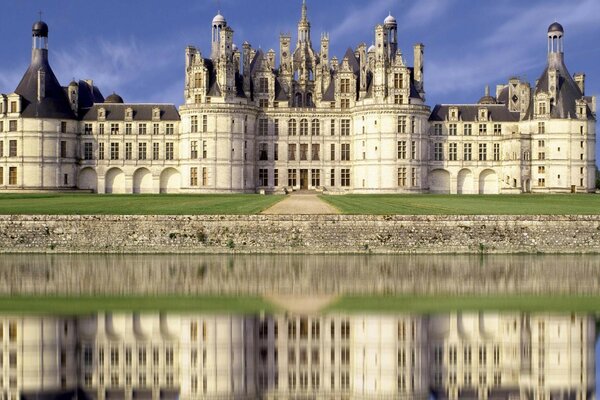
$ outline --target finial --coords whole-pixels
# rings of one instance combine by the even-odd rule
[[[306,0],[303,0],[302,9],[302,21],[306,21],[307,19],[307,7]]]
[[[486,85],[485,90],[485,96],[489,96],[490,94],[490,89],[489,85]]]
[[[42,18],[43,12],[41,11],[38,12],[39,16],[39,21],[42,21]]]

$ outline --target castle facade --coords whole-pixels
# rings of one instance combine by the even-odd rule
[[[57,80],[48,61],[48,26],[40,21],[33,26],[32,62],[14,93],[0,96],[0,190],[85,190],[100,193],[268,193],[305,189],[333,193],[448,193],[469,194],[591,192],[595,189],[596,97],[585,96],[585,74],[570,75],[564,63],[563,27],[555,22],[548,28],[548,64],[534,86],[515,77],[497,87],[493,97],[489,91],[476,104],[427,106],[425,99],[424,45],[414,45],[414,65],[410,67],[398,46],[398,23],[391,15],[375,28],[373,45],[349,49],[341,59],[331,55],[328,34],[321,34],[319,51],[314,48],[307,8],[304,1],[295,44],[290,35],[280,35],[280,52],[256,50],[246,41],[240,48],[234,44],[233,31],[220,13],[212,20],[211,53],[204,56],[195,46],[186,48],[184,104],[131,104],[114,94],[105,98],[91,80],[74,81],[64,88]]]

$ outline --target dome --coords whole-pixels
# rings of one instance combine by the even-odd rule
[[[551,24],[548,29],[548,33],[564,33],[564,29],[562,25],[560,23],[556,22],[555,22]]]
[[[48,26],[45,22],[41,21],[35,22],[32,28],[32,35],[36,37],[48,37],[48,34],[49,30]]]
[[[236,44],[232,44],[232,51],[234,51],[234,52],[238,50],[238,46]]]
[[[115,93],[114,93],[110,95],[105,99],[105,103],[118,104],[123,104],[124,102],[123,98]]]
[[[226,21],[223,15],[221,15],[220,10],[217,15],[213,18],[212,24],[215,25],[226,25]]]
[[[371,45],[368,49],[368,53],[374,52],[376,51],[376,47],[373,45]]]
[[[74,80],[70,82],[69,86],[78,86],[78,83]]]
[[[397,22],[396,18],[391,15],[391,13],[385,18],[384,23],[384,24],[389,25],[396,25],[397,23]]]

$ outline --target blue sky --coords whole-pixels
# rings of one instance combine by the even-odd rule
[[[51,64],[64,86],[73,78],[94,80],[106,96],[114,91],[123,96],[125,101],[183,103],[184,48],[190,44],[199,47],[205,56],[209,54],[210,26],[213,17],[219,8],[235,32],[234,41],[239,45],[248,40],[256,48],[278,50],[279,32],[290,32],[295,39],[302,0],[174,0],[169,2],[156,0],[118,0],[88,1],[60,0],[4,1],[0,21],[0,92],[7,93],[15,89],[29,62],[31,41],[30,29],[40,10],[50,27]],[[587,94],[600,94],[600,70],[594,68],[600,61],[600,0],[428,0],[308,0],[313,42],[317,48],[321,32],[330,32],[332,53],[341,58],[348,47],[356,47],[361,41],[369,45],[373,42],[374,26],[391,13],[399,20],[399,43],[406,58],[412,66],[412,45],[417,42],[425,43],[425,84],[428,104],[477,102],[487,83],[493,87],[515,74],[534,83],[543,70],[546,62],[546,33],[548,25],[556,19],[564,25],[566,62],[570,72],[587,72]]]

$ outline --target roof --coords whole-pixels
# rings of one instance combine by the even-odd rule
[[[478,122],[478,112],[480,108],[486,108],[488,111],[489,120],[497,122],[518,122],[520,118],[520,112],[511,112],[504,104],[495,104],[491,105],[436,105],[433,110],[428,121],[448,121],[449,109],[452,107],[457,107],[459,112],[459,120],[470,122]]]
[[[23,98],[22,109],[22,117],[27,118],[73,119],[76,119],[65,91],[58,81],[48,62],[48,51],[45,49],[34,49],[31,63],[15,91],[18,94]],[[44,76],[44,82],[42,82],[44,89],[44,97],[38,101],[38,76],[39,72],[43,72]]]
[[[103,107],[106,111],[106,121],[121,121],[125,120],[125,110],[129,108],[133,109],[133,121],[152,121],[152,112],[154,108],[159,108],[161,111],[161,121],[180,121],[180,116],[178,110],[174,105],[166,104],[114,104],[103,103],[99,104],[94,104],[91,108],[87,109],[81,117],[83,121],[96,121],[98,118],[98,110]]]
[[[353,50],[350,48],[348,48],[342,60],[345,58],[347,58],[350,67],[355,74],[358,74],[360,71],[360,66],[358,61]]]

